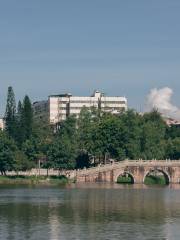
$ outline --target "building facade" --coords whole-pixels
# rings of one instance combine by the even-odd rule
[[[78,117],[83,107],[89,108],[94,107],[94,108],[102,110],[104,112],[109,112],[114,114],[118,114],[127,109],[127,99],[124,97],[110,97],[106,96],[100,92],[99,91],[95,91],[92,96],[88,97],[89,96],[82,97],[84,96],[73,96],[70,94],[50,95],[48,99],[48,101],[44,101],[36,102],[33,104],[35,117],[39,119],[48,119],[49,123],[52,124],[56,124],[66,119],[66,118],[71,115],[75,115],[78,119]]]
[[[175,126],[180,127],[180,120],[178,120],[168,117],[163,117],[166,123],[169,127],[171,126]]]

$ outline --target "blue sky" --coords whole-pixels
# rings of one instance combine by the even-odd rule
[[[143,0],[75,0],[0,0],[0,115],[4,112],[6,99],[7,87],[12,85],[16,94],[16,100],[20,99],[27,93],[33,100],[46,99],[48,95],[57,93],[70,92],[74,95],[90,95],[94,89],[101,90],[109,95],[124,95],[128,98],[129,106],[138,109],[143,107],[145,97],[151,88],[168,86],[174,90],[173,102],[179,105],[180,99],[180,33],[179,29],[180,23],[180,0],[153,0],[149,1]]]

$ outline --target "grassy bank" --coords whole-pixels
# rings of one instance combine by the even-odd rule
[[[64,176],[48,176],[50,177],[42,176],[4,176],[0,175],[0,184],[24,184],[41,185],[54,185],[65,184],[69,182],[69,180]]]

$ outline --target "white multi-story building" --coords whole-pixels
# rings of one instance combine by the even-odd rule
[[[72,94],[49,95],[48,101],[44,101],[36,102],[33,104],[34,108],[34,113],[35,117],[41,119],[45,119],[46,117],[50,123],[51,124],[55,124],[60,122],[64,120],[70,115],[74,115],[78,117],[83,107],[85,107],[89,108],[94,107],[101,110],[105,112],[110,112],[114,114],[118,114],[127,109],[127,99],[124,97],[110,97],[106,96],[98,91],[95,91],[93,95],[89,97],[75,96],[70,95]]]

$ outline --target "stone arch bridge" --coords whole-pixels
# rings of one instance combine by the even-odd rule
[[[180,160],[126,160],[119,162],[115,162],[111,164],[101,165],[92,168],[76,171],[75,176],[74,176],[77,182],[108,182],[112,183],[117,181],[118,176],[125,174],[129,174],[132,178],[134,183],[144,183],[145,177],[150,173],[154,171],[163,173],[164,176],[166,180],[166,183],[180,183]]]

